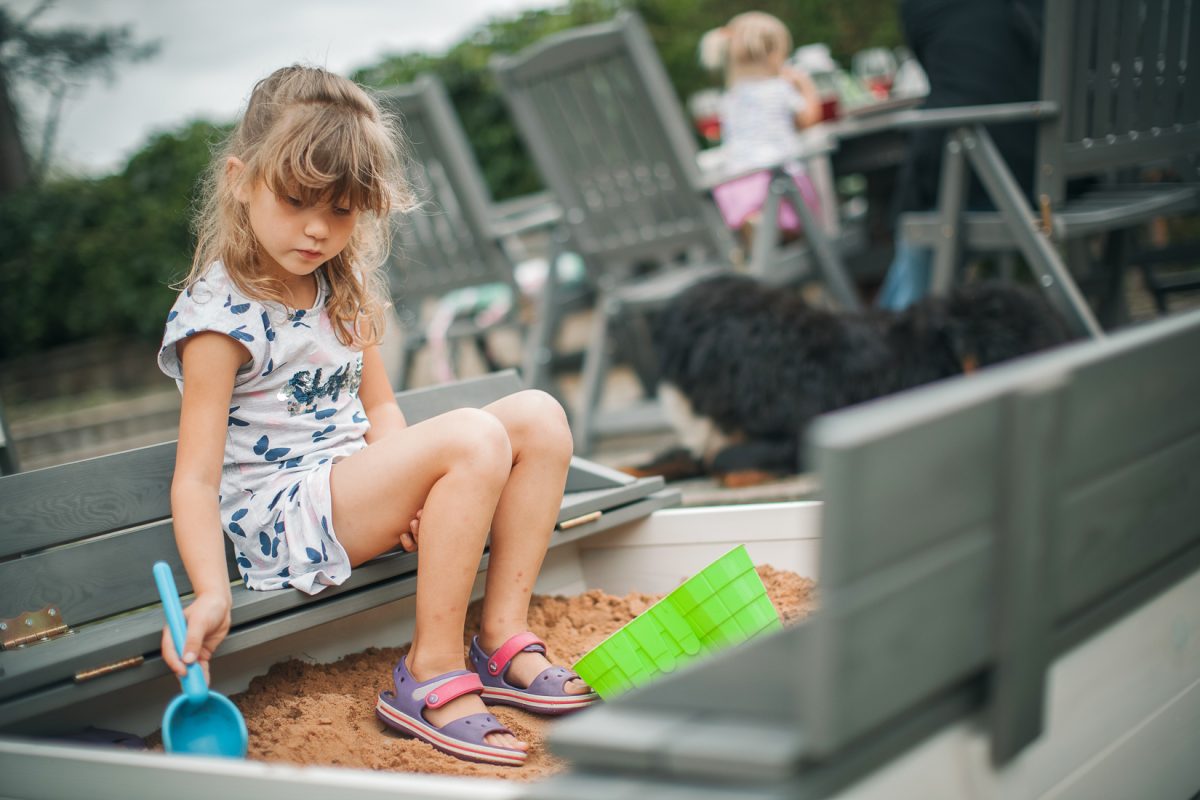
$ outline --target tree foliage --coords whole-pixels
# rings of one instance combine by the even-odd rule
[[[63,103],[69,89],[89,77],[97,75],[111,78],[115,65],[122,61],[139,61],[154,55],[158,49],[157,43],[136,41],[129,26],[94,29],[69,26],[44,30],[35,25],[36,19],[54,3],[43,0],[22,17],[0,6],[0,193],[25,185],[31,176],[39,179],[49,158]],[[13,89],[22,82],[38,87],[39,93],[49,97],[49,103],[39,140],[32,148],[36,155],[31,168],[28,139],[32,136],[13,97]]]

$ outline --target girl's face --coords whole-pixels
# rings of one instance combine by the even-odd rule
[[[261,181],[257,181],[252,188],[239,192],[245,196],[240,198],[247,206],[250,224],[259,246],[259,268],[290,286],[298,285],[297,279],[306,277],[345,248],[355,228],[360,211],[347,207],[336,200],[318,205],[306,206],[297,198],[287,195],[278,196]]]

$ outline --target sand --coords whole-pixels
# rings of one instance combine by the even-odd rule
[[[250,759],[306,765],[325,765],[393,771],[526,780],[540,779],[565,769],[565,763],[548,752],[544,741],[551,719],[503,706],[492,706],[488,709],[531,747],[525,766],[517,768],[469,763],[443,754],[423,742],[400,736],[381,723],[372,713],[378,693],[389,687],[392,666],[408,651],[406,647],[371,648],[325,665],[291,660],[274,665],[265,675],[254,678],[246,691],[231,698],[246,717]],[[596,590],[569,597],[535,596],[531,605],[530,629],[546,641],[552,663],[570,665],[604,638],[653,604],[660,596],[636,593],[618,597]],[[758,569],[768,593],[785,624],[794,623],[810,613],[816,600],[813,581],[766,565]],[[468,616],[467,631],[478,629],[478,604],[473,605]]]

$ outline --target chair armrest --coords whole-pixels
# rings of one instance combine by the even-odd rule
[[[502,239],[536,229],[556,224],[562,218],[562,210],[550,192],[543,191],[503,201],[493,204],[489,224],[490,231],[495,238]]]
[[[832,136],[838,140],[868,135],[886,130],[914,130],[924,128],[944,128],[964,125],[1002,123],[1054,118],[1060,111],[1058,103],[1047,101],[993,104],[931,109],[916,109],[899,111],[858,118],[846,118],[830,124]]]

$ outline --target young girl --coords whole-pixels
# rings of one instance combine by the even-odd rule
[[[386,724],[461,758],[500,764],[523,764],[527,746],[486,712],[485,700],[548,714],[588,706],[597,696],[573,674],[546,661],[544,644],[526,630],[528,602],[556,520],[572,449],[562,407],[546,394],[526,390],[480,409],[460,409],[409,427],[395,402],[378,349],[385,307],[377,287],[388,212],[413,207],[400,171],[392,125],[361,87],[318,68],[295,66],[279,70],[256,84],[243,117],[210,170],[192,269],[168,318],[158,365],[179,383],[183,396],[172,506],[177,543],[196,597],[187,610],[188,636],[181,659],[164,631],[161,653],[180,676],[193,661],[206,666],[230,628],[231,597],[220,530],[231,538],[245,586],[259,591],[292,587],[311,594],[346,581],[353,567],[397,546],[419,553],[414,641],[375,706]],[[470,591],[489,529],[491,550],[481,628],[464,669],[463,634]]]
[[[780,163],[793,149],[796,130],[821,120],[820,99],[814,83],[806,74],[785,65],[792,48],[791,34],[778,18],[762,12],[746,12],[733,17],[726,26],[707,33],[701,41],[701,61],[709,69],[725,69],[726,89],[720,103],[722,149],[725,169],[732,174],[760,170],[719,185],[712,194],[728,226],[748,233],[746,226],[756,224],[770,186],[770,173],[763,168]],[[816,210],[819,205],[817,193],[798,162],[786,166],[809,205]],[[801,229],[798,215],[787,201],[780,205],[778,221],[780,230],[793,233]]]

